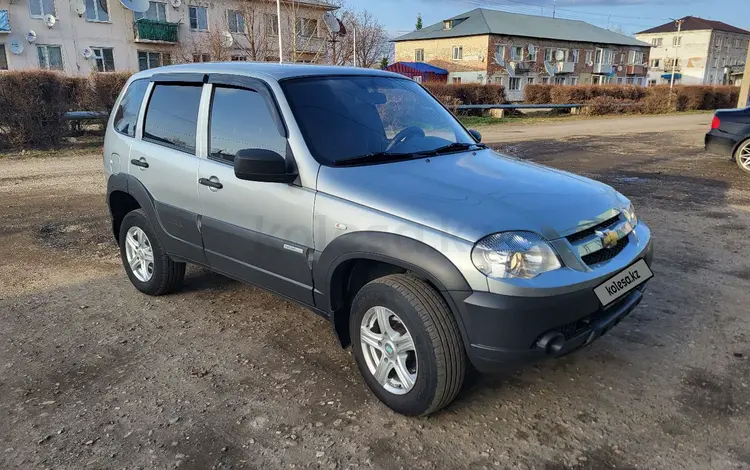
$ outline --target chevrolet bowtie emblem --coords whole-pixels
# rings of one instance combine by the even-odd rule
[[[619,236],[617,232],[610,230],[604,231],[595,231],[596,235],[601,239],[603,247],[608,249],[616,246],[619,240]]]

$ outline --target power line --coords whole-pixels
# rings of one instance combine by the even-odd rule
[[[539,10],[540,14],[545,6],[545,4],[532,3],[519,0],[454,0],[456,1],[478,5],[489,5],[497,7],[508,6],[507,4],[511,3],[529,6]],[[669,18],[657,17],[649,17],[621,15],[606,13],[589,12],[585,11],[566,8],[555,7],[556,12],[563,11],[583,15],[632,19],[652,20],[665,21],[669,21]]]

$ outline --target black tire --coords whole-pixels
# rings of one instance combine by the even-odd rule
[[[410,275],[396,274],[374,280],[363,287],[357,294],[353,302],[350,318],[350,331],[355,359],[366,382],[375,395],[386,405],[400,414],[411,416],[423,416],[436,412],[452,402],[462,387],[467,365],[464,345],[455,319],[447,304],[438,292],[425,282]],[[383,306],[393,311],[403,322],[411,334],[418,359],[417,377],[412,389],[404,395],[390,393],[378,382],[370,371],[364,358],[360,338],[360,326],[365,313],[374,306]]]
[[[740,168],[742,170],[750,174],[750,169],[742,165],[740,156],[742,151],[744,147],[750,146],[750,138],[741,143],[737,148],[733,157],[736,163]]]
[[[181,285],[185,274],[186,264],[174,261],[167,255],[152,226],[142,209],[129,212],[124,218],[120,228],[119,241],[122,262],[126,272],[133,285],[142,293],[153,296],[165,295],[176,291]],[[126,237],[130,228],[135,226],[139,227],[147,236],[152,248],[154,257],[154,267],[152,277],[146,282],[140,281],[134,274],[127,260],[126,249]]]

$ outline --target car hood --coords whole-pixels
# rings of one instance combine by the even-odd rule
[[[533,231],[551,240],[568,235],[612,215],[611,210],[625,208],[628,202],[611,187],[583,177],[501,155],[489,149],[385,164],[350,167],[321,167],[318,179],[318,190],[473,242],[492,233],[513,230]],[[366,221],[355,225],[366,227]],[[341,221],[352,224],[356,221]]]

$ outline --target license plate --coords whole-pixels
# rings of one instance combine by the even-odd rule
[[[639,261],[617,274],[593,290],[604,307],[633,290],[640,285],[653,277],[653,274],[644,259]]]

